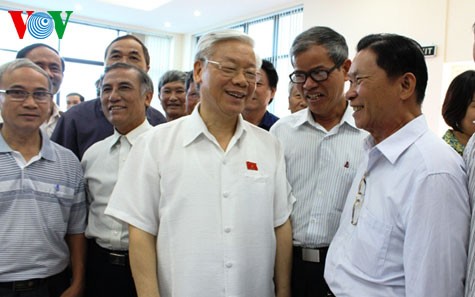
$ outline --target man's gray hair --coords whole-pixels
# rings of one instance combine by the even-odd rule
[[[141,85],[140,86],[142,96],[144,93],[149,92],[153,93],[154,91],[153,82],[147,73],[141,69],[133,65],[119,62],[120,63],[115,63],[105,68],[104,73],[101,77],[99,85],[102,90],[103,81],[106,74],[110,71],[114,69],[123,69],[127,70],[132,69],[136,71]]]
[[[293,42],[290,50],[291,62],[294,66],[295,57],[300,54],[306,51],[311,47],[316,45],[326,48],[329,56],[338,67],[342,65],[345,60],[348,59],[348,47],[344,37],[340,34],[330,28],[326,27],[316,26],[305,31],[298,35]]]
[[[161,89],[165,84],[173,82],[179,82],[183,84],[183,86],[185,86],[186,78],[186,73],[182,71],[176,70],[170,70],[166,72],[165,72],[160,79],[158,85],[158,92],[160,95]]]
[[[250,45],[254,49],[255,44],[253,39],[247,34],[237,30],[227,29],[228,30],[223,30],[211,32],[204,35],[200,38],[197,45],[195,57],[195,61],[203,61],[207,59],[214,54],[215,47],[218,43],[226,41],[239,41],[246,44]],[[256,58],[256,68],[260,68],[262,63],[261,58],[255,52]]]
[[[30,60],[25,58],[20,58],[13,60],[4,64],[0,66],[0,85],[2,85],[3,81],[3,77],[5,74],[21,68],[30,68],[36,71],[42,75],[47,79],[48,83],[48,91],[52,91],[52,83],[50,79],[48,74],[40,67],[34,63]]]

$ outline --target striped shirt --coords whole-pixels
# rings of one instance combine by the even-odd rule
[[[363,140],[368,134],[355,126],[351,108],[347,108],[339,124],[328,131],[319,124],[315,122],[309,109],[305,109],[280,119],[270,130],[281,142],[284,148],[288,180],[291,185],[296,201],[291,217],[293,232],[294,245],[308,247],[328,247],[337,230],[348,191],[363,155]]]
[[[472,216],[471,223],[469,244],[468,259],[468,265],[466,281],[465,296],[467,297],[471,297],[475,296],[475,217],[474,213],[475,193],[475,137],[472,136],[467,144],[463,153],[463,158],[466,164],[468,179],[468,188],[470,200],[470,205],[472,209]]]
[[[69,250],[65,240],[65,235],[83,233],[85,229],[86,209],[82,170],[79,162],[72,152],[50,141],[46,134],[42,131],[42,145],[39,155],[25,163],[20,154],[11,149],[0,133],[0,274],[0,282],[4,282],[47,277],[58,273],[65,269],[69,262]]]

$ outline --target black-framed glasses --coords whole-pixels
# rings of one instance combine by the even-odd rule
[[[327,80],[331,72],[338,68],[340,66],[335,64],[334,66],[329,69],[315,68],[307,72],[301,71],[295,71],[289,75],[289,77],[292,83],[298,84],[302,84],[306,82],[307,78],[309,77],[314,81],[318,83]]]
[[[52,93],[45,91],[40,91],[28,92],[23,90],[15,89],[11,89],[7,90],[0,90],[0,94],[5,94],[9,96],[9,100],[18,102],[22,102],[24,101],[31,95],[35,101],[35,102],[40,103],[45,103],[52,99],[53,95]]]
[[[358,186],[358,190],[353,206],[352,211],[351,224],[356,225],[357,225],[361,210],[364,199],[366,187],[366,174],[364,174]]]
[[[232,63],[228,62],[219,62],[211,60],[206,60],[206,62],[216,66],[223,74],[223,76],[230,78],[237,76],[240,72],[242,70],[247,81],[252,84],[252,83],[256,83],[258,77],[257,73],[257,69],[246,69],[239,67],[236,65]]]

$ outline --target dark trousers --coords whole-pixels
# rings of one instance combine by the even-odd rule
[[[314,261],[305,261],[303,255],[302,248],[298,247],[293,247],[293,259],[291,283],[292,287],[292,297],[321,297],[334,296],[330,290],[324,279],[324,271],[326,255],[328,248],[324,248],[318,249],[318,263],[315,258]]]
[[[69,269],[68,269],[58,274],[44,279],[37,279],[13,282],[0,283],[0,297],[59,297],[70,285],[71,274]]]
[[[137,295],[129,263],[128,254],[127,252],[116,252],[105,249],[96,244],[94,240],[88,240],[88,250],[86,272],[86,297],[135,297]]]

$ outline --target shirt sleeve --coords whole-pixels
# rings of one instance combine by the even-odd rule
[[[115,187],[110,198],[109,204],[105,211],[105,215],[110,215],[153,235],[158,235],[159,216],[160,184],[161,180],[158,169],[153,147],[153,138],[141,137],[132,148],[122,169]]]
[[[409,209],[405,224],[406,230],[404,244],[403,261],[406,285],[406,297],[412,297],[428,296],[435,297],[449,297],[463,296],[467,253],[468,232],[470,217],[468,197],[465,176],[455,176],[449,173],[428,175],[421,181],[413,181],[416,185],[412,203],[408,205]]]
[[[286,167],[282,147],[276,139],[277,153],[277,169],[275,175],[275,196],[274,219],[274,227],[278,227],[287,221],[292,211],[293,205],[296,200],[291,191],[291,186],[287,179],[286,174]]]

